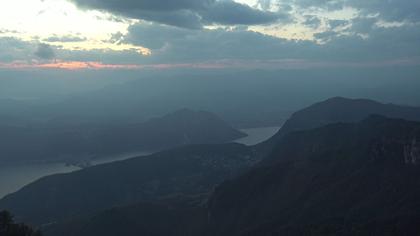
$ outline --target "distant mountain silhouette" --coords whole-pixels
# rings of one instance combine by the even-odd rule
[[[194,111],[187,109],[182,109],[159,118],[152,119],[144,123],[121,127],[120,126],[112,127],[107,127],[101,130],[97,131],[93,138],[101,148],[98,153],[108,153],[117,150],[122,151],[139,150],[159,150],[188,145],[193,144],[216,144],[229,142],[247,135],[233,128],[214,114],[203,111]]]
[[[208,144],[225,143],[247,135],[233,128],[212,113],[201,111],[195,111],[183,109],[159,118],[155,118],[143,123],[128,125],[92,125],[70,126],[46,126],[40,127],[0,126],[0,161],[43,160],[74,160],[99,157],[104,155],[117,154],[134,151],[154,151],[192,144]]]
[[[338,122],[358,122],[374,114],[385,116],[391,118],[398,118],[415,121],[420,121],[420,107],[414,107],[402,106],[391,104],[384,104],[368,99],[351,99],[340,97],[335,97],[312,105],[296,112],[288,119],[279,131],[272,138],[256,146],[261,150],[259,151],[266,150],[268,153],[276,143],[286,134],[295,131],[311,129]]]

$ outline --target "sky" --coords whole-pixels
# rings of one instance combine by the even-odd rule
[[[0,68],[17,70],[40,69],[82,70],[89,69],[125,69],[130,70],[151,69],[190,68],[219,69],[223,68],[292,69],[343,67],[359,67],[420,66],[420,1],[416,0],[222,0],[2,0],[0,10]]]

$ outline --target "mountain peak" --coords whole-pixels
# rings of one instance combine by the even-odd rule
[[[267,141],[259,145],[260,147],[269,151],[273,145],[277,142],[286,134],[295,131],[312,129],[335,123],[356,123],[368,118],[365,122],[370,122],[377,123],[381,120],[385,121],[385,117],[394,118],[399,118],[409,120],[420,121],[420,108],[414,107],[407,107],[390,104],[384,104],[368,99],[352,99],[341,97],[334,97],[321,102],[316,103],[293,114],[289,120],[288,119],[277,134]]]
[[[194,110],[187,108],[183,108],[178,110],[177,110],[167,114],[162,118],[172,118],[176,117],[181,118],[193,118],[197,116],[210,116],[213,118],[217,117],[217,116],[209,112],[203,111]]]

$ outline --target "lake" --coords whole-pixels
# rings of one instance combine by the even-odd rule
[[[26,164],[6,165],[0,166],[0,199],[6,195],[10,193],[14,192],[18,190],[24,186],[42,177],[54,174],[63,173],[68,173],[73,171],[80,170],[80,167],[72,166],[64,163],[50,162],[45,163],[36,163]],[[152,153],[148,152],[135,152],[133,153],[128,153],[124,154],[105,157],[98,160],[92,160],[90,164],[95,165],[107,163],[115,161],[127,159],[132,157],[148,155]]]
[[[254,145],[266,140],[273,136],[280,128],[281,127],[263,127],[261,128],[260,128],[241,129],[241,131],[247,134],[248,134],[248,136],[237,140],[235,140],[235,142],[247,145]]]
[[[63,163],[37,163],[34,164],[4,165],[0,167],[0,198],[1,198],[8,194],[16,191],[28,184],[42,177],[49,175],[61,173],[66,173],[78,170],[81,168],[73,166],[68,166]],[[269,138],[277,132],[280,127],[264,127],[260,128],[241,129],[241,131],[249,135],[248,136],[234,141],[247,145],[253,145],[261,142]],[[104,157],[99,160],[95,160],[90,163],[93,165],[107,163],[115,161],[127,159],[133,157],[151,154],[150,152],[138,152],[134,153],[129,153],[113,156]]]

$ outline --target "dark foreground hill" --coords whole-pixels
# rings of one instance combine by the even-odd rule
[[[183,109],[159,118],[152,119],[144,123],[125,125],[98,125],[64,126],[47,125],[34,127],[0,126],[0,161],[49,160],[82,160],[95,158],[103,156],[136,151],[153,151],[191,144],[208,144],[225,143],[245,136],[245,134],[235,129],[212,113]]]
[[[118,162],[95,166],[71,173],[48,176],[28,185],[19,191],[0,200],[0,209],[7,209],[13,212],[21,219],[29,223],[44,224],[91,213],[111,207],[131,204],[142,201],[153,201],[190,198],[197,202],[203,201],[216,185],[248,169],[255,164],[254,155],[249,147],[238,144],[221,144],[217,145],[195,145],[162,152],[148,156],[135,158]]]
[[[94,236],[92,235],[111,236],[119,235],[128,236],[189,236],[197,236],[202,235],[207,223],[207,213],[206,208],[202,206],[177,203],[148,202],[146,203],[138,203],[134,205],[113,208],[102,211],[92,216],[87,216],[52,225],[43,229],[46,236]]]
[[[13,216],[10,212],[6,211],[0,211],[0,235],[3,236],[41,236],[41,232],[30,227],[22,223],[16,223],[14,220]]]
[[[287,134],[276,146],[271,156],[253,170],[232,181],[228,181],[217,188],[209,203],[209,218],[212,235],[345,235],[420,235],[420,123],[389,119],[377,116],[373,116],[357,124],[334,124],[308,131],[303,131]]]

